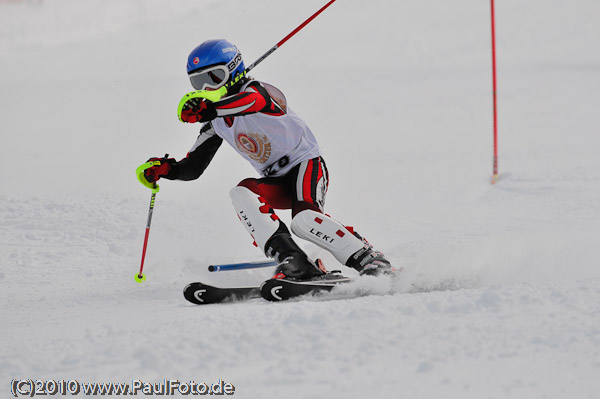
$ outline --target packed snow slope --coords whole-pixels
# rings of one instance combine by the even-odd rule
[[[316,134],[332,176],[326,212],[362,233],[404,271],[397,281],[365,277],[326,298],[272,304],[260,301],[200,307],[185,303],[181,291],[188,282],[202,281],[223,285],[257,284],[273,270],[207,273],[209,263],[263,259],[232,211],[227,191],[255,171],[224,145],[205,174],[195,182],[160,182],[142,285],[133,280],[139,266],[150,193],[136,181],[133,170],[151,156],[184,157],[194,141],[200,126],[180,124],[175,114],[179,99],[191,89],[184,70],[188,51],[208,38],[226,38],[239,46],[248,65],[324,4],[324,0],[278,1],[49,0],[0,3],[0,296],[1,300],[0,391],[8,398],[11,379],[76,379],[80,382],[184,381],[232,383],[239,398],[598,398],[600,368],[600,170],[598,118],[600,83],[598,1],[496,1],[497,32],[500,181],[491,186],[492,124],[490,9],[487,0],[377,1],[339,0],[251,73],[285,91],[291,107],[306,120]],[[302,242],[311,256],[322,256],[329,268],[340,268],[329,254]]]

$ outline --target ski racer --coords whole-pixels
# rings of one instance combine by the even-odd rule
[[[196,141],[185,158],[179,161],[172,158],[150,158],[154,165],[144,171],[142,184],[153,184],[161,178],[186,181],[196,179],[204,172],[224,140],[254,167],[261,177],[244,179],[230,191],[231,200],[241,222],[254,239],[255,245],[269,257],[274,258],[278,264],[273,278],[300,280],[320,279],[327,274],[321,262],[311,260],[293,239],[288,228],[275,213],[274,209],[290,209],[292,214],[291,231],[297,236],[328,250],[339,262],[364,274],[375,275],[394,271],[389,261],[351,228],[343,225],[324,213],[325,198],[329,181],[329,175],[315,136],[303,120],[290,109],[283,93],[272,85],[245,76],[245,67],[240,53],[236,46],[225,40],[208,40],[193,49],[188,57],[187,70],[192,86],[197,90],[214,91],[231,82],[235,82],[223,98],[213,102],[203,98],[192,98],[179,108],[179,120],[188,123],[203,123]]]

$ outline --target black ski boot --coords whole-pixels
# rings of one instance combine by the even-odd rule
[[[381,252],[374,250],[369,244],[365,244],[365,246],[350,257],[346,263],[346,265],[355,269],[362,275],[370,275],[375,276],[382,275],[389,275],[394,274],[396,270]]]
[[[318,259],[316,263],[311,261],[304,252],[293,240],[288,231],[278,232],[267,242],[266,249],[266,255],[275,259],[279,264],[274,274],[273,278],[278,279],[284,278],[294,280],[310,280],[315,278],[324,276],[326,272],[322,264]]]

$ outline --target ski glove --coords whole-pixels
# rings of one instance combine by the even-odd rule
[[[190,98],[183,106],[181,112],[180,119],[184,122],[190,123],[201,122],[207,122],[212,120],[217,117],[217,112],[214,103],[208,100],[200,98]]]
[[[172,166],[176,161],[172,158],[158,158],[151,158],[146,162],[155,162],[155,165],[149,168],[144,170],[144,177],[148,182],[153,183],[157,181],[162,177],[167,176],[171,172]]]

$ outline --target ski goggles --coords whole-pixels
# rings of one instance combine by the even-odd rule
[[[229,80],[230,74],[227,64],[220,64],[207,67],[193,72],[189,74],[190,81],[192,85],[196,90],[217,89],[224,85]]]

